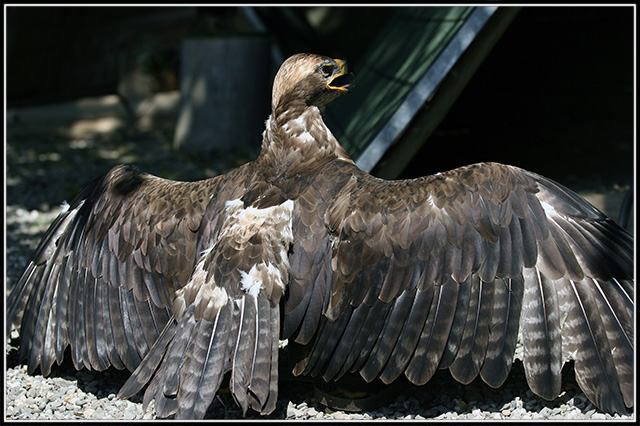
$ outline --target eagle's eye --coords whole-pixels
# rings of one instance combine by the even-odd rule
[[[331,64],[326,64],[321,67],[321,72],[323,73],[324,77],[328,77],[332,75],[334,68],[335,67]]]

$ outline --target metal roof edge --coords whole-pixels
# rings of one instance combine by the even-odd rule
[[[356,160],[357,166],[368,172],[372,170],[395,140],[403,133],[415,115],[438,87],[444,78],[498,8],[498,6],[481,6],[475,8],[429,69],[407,95],[402,103],[388,121]]]

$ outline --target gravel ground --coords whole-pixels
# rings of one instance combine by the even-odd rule
[[[168,151],[167,133],[141,133],[121,131],[106,137],[74,139],[59,135],[25,130],[19,126],[10,128],[7,133],[6,286],[10,289],[48,226],[59,211],[60,202],[74,195],[85,182],[121,162],[134,162],[144,170],[174,179],[196,179],[222,172],[253,157],[253,152],[231,157],[222,155],[218,162]],[[492,389],[479,380],[465,386],[455,381],[447,371],[439,371],[427,385],[419,387],[403,382],[382,396],[391,398],[386,404],[360,412],[334,411],[319,403],[320,391],[328,391],[327,386],[281,375],[280,396],[276,410],[267,419],[359,419],[449,419],[456,420],[503,419],[602,420],[609,419],[632,420],[633,416],[613,416],[600,412],[586,398],[576,384],[571,364],[565,366],[562,393],[555,401],[549,402],[534,395],[526,385],[519,347],[511,374],[501,389]],[[100,373],[75,370],[69,358],[48,377],[26,374],[26,368],[18,363],[15,338],[6,345],[5,416],[6,420],[45,419],[58,420],[81,419],[155,419],[153,405],[144,413],[141,393],[130,400],[120,400],[114,397],[130,373],[111,369]],[[207,419],[234,419],[243,418],[240,410],[223,388],[210,408]],[[357,390],[380,388],[375,383],[371,386],[355,385]],[[259,419],[259,415],[249,412],[246,419]],[[286,346],[280,358],[286,360]]]

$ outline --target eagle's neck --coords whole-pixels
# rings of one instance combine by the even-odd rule
[[[267,162],[274,172],[290,174],[301,172],[299,170],[320,167],[328,161],[341,160],[353,163],[344,149],[338,142],[324,122],[320,110],[314,106],[307,106],[307,108],[281,111],[276,108],[267,121],[263,137],[262,150],[257,160]]]

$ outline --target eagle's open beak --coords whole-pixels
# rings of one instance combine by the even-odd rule
[[[353,87],[354,74],[349,72],[348,73],[347,65],[346,61],[338,59],[334,59],[340,68],[340,72],[335,75],[332,80],[328,83],[328,87],[333,90],[338,90],[342,91],[347,92]]]

